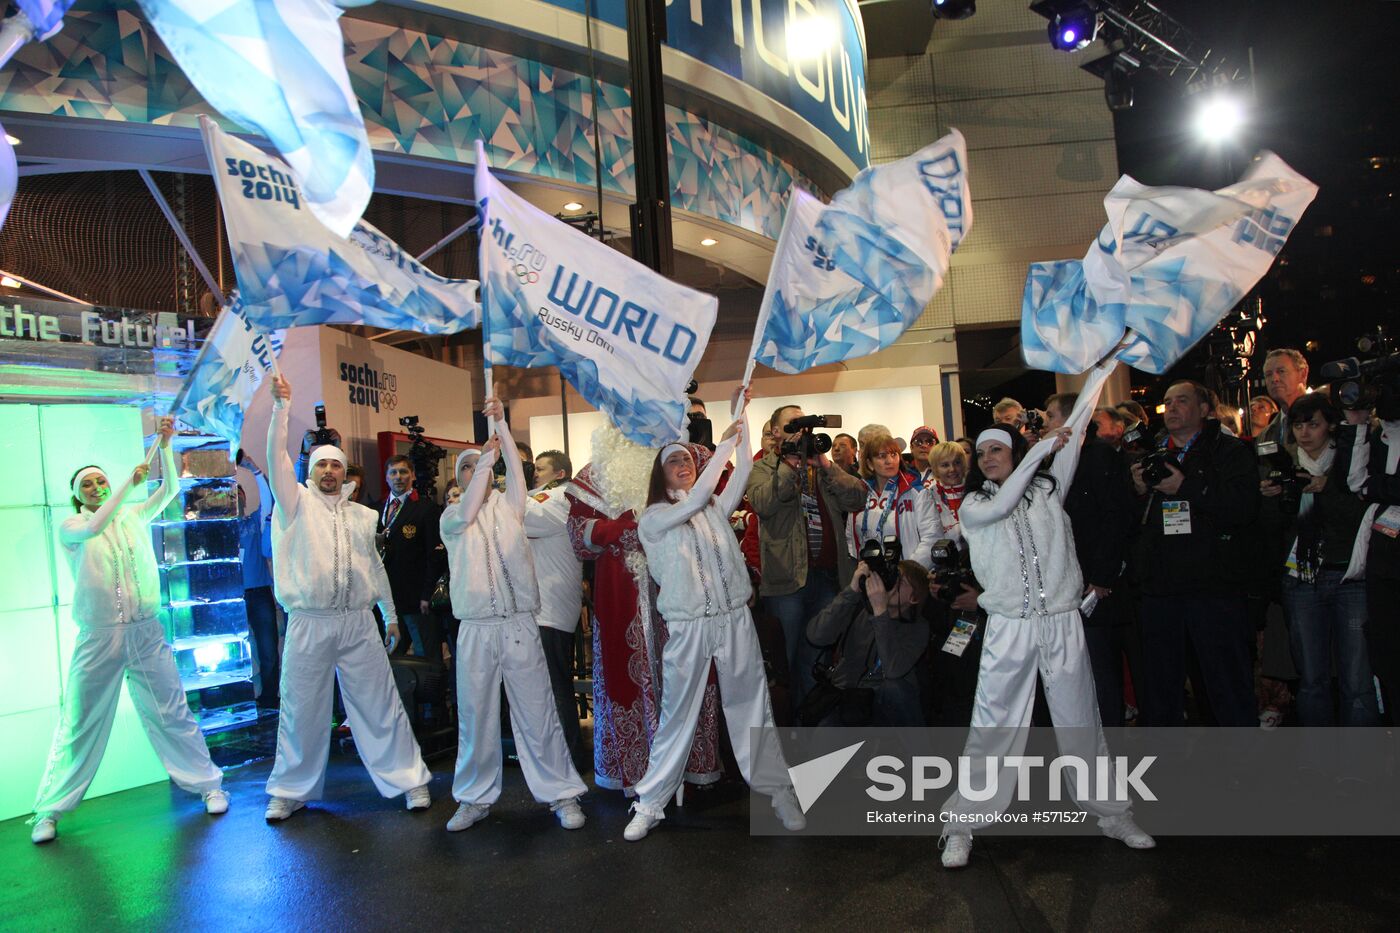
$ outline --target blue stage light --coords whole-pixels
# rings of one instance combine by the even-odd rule
[[[1075,51],[1083,48],[1093,42],[1096,37],[1099,25],[1098,15],[1087,6],[1079,6],[1055,14],[1048,26],[1048,34],[1051,45],[1059,51]]]

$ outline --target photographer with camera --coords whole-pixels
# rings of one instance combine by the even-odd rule
[[[835,648],[835,661],[817,671],[818,684],[800,706],[802,725],[881,726],[924,726],[920,661],[929,647],[929,625],[920,608],[929,591],[928,570],[910,560],[891,563],[880,560],[858,563],[851,585],[843,589],[823,612],[808,623],[806,636],[813,645]]]
[[[779,620],[783,628],[794,706],[813,686],[811,670],[817,654],[805,638],[806,623],[826,607],[838,589],[838,548],[844,547],[842,530],[845,514],[862,510],[866,500],[866,484],[830,461],[818,446],[820,438],[830,443],[826,436],[813,434],[814,422],[805,420],[801,407],[785,405],[774,412],[771,422],[778,448],[769,451],[754,464],[745,492],[760,522],[761,588],[769,612]]]
[[[1400,625],[1397,621],[1396,606],[1400,604],[1400,353],[1362,362],[1352,359],[1333,362],[1323,367],[1322,376],[1333,380],[1333,391],[1345,407],[1348,423],[1337,428],[1337,460],[1332,475],[1345,476],[1349,489],[1360,494],[1369,506],[1360,525],[1362,537],[1357,546],[1364,551],[1367,616],[1365,630],[1371,666],[1381,685],[1386,710],[1392,710],[1400,695]],[[1361,411],[1373,404],[1377,422],[1368,424]]]
[[[442,656],[443,635],[436,616],[430,612],[430,602],[437,582],[445,568],[445,560],[438,549],[440,510],[436,503],[415,488],[416,472],[410,457],[400,454],[389,458],[386,464],[385,477],[388,494],[379,514],[376,534],[399,618],[407,629],[401,651],[412,650],[415,655],[437,662]]]
[[[992,426],[977,436],[977,458],[960,512],[963,535],[969,545],[973,571],[985,589],[979,600],[988,615],[966,756],[972,759],[973,772],[984,770],[989,756],[1004,764],[998,780],[975,772],[968,787],[998,787],[992,799],[977,802],[955,792],[942,809],[965,815],[998,813],[1009,805],[1015,781],[1004,761],[1025,751],[1039,677],[1057,734],[1060,754],[1090,760],[1107,754],[1080,612],[1084,588],[1069,517],[1064,507],[1079,460],[1080,442],[1108,368],[1092,374],[1081,402],[1064,426],[1028,450],[1024,438],[1010,426]],[[1128,801],[1078,800],[1082,807],[1097,817],[1101,832],[1134,848],[1150,848],[1156,843],[1133,822]],[[951,823],[941,841],[945,868],[964,868],[970,855],[971,836],[964,823]],[[1046,458],[1058,453],[1048,471],[1040,469]]]
[[[1141,612],[1145,662],[1144,683],[1138,691],[1144,725],[1179,726],[1183,721],[1188,650],[1193,647],[1217,725],[1246,727],[1258,724],[1252,685],[1251,643],[1254,632],[1247,615],[1243,580],[1251,570],[1251,548],[1260,499],[1254,455],[1245,443],[1223,433],[1212,418],[1209,391],[1190,380],[1171,384],[1164,396],[1166,430],[1153,449],[1130,467],[1135,489],[1142,501],[1141,523],[1132,566],[1142,591]]]
[[[866,500],[862,508],[851,513],[847,521],[847,542],[850,553],[865,561],[872,551],[895,563],[906,556],[926,569],[930,566],[930,551],[933,541],[940,536],[938,515],[933,506],[932,494],[925,491],[917,476],[903,469],[898,441],[885,434],[866,443],[860,450],[860,468],[866,490]],[[892,542],[898,550],[891,551]]]
[[[1288,422],[1295,441],[1299,472],[1306,481],[1297,497],[1286,500],[1281,486],[1263,488],[1262,495],[1282,500],[1288,518],[1286,558],[1282,566],[1282,601],[1287,614],[1292,653],[1300,674],[1297,701],[1299,726],[1315,726],[1366,726],[1378,724],[1379,715],[1365,636],[1366,611],[1365,564],[1358,541],[1368,505],[1347,487],[1345,474],[1333,471],[1337,450],[1332,438],[1343,416],[1323,392],[1301,396],[1288,411]],[[1341,694],[1340,717],[1333,708],[1332,677],[1334,655]]]

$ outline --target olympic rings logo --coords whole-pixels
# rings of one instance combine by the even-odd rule
[[[536,284],[539,280],[539,276],[538,272],[533,271],[521,262],[513,267],[513,271],[519,281],[528,284]]]

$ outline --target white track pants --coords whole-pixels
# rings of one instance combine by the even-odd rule
[[[393,797],[429,782],[431,775],[424,764],[392,676],[390,665],[372,613],[368,610],[338,611],[292,611],[288,617],[281,677],[281,704],[276,759],[265,789],[269,795],[303,801],[322,798],[330,741],[334,678],[338,676],[341,692],[357,751],[382,796]]]
[[[508,699],[515,746],[527,785],[537,802],[546,803],[582,795],[587,789],[573,765],[558,716],[538,627],[532,614],[522,613],[496,620],[462,621],[458,630],[456,662],[459,732],[459,747],[452,796],[461,803],[491,805],[499,798],[502,785],[502,751],[500,721],[500,689],[503,682]]]
[[[171,651],[158,619],[81,629],[73,653],[62,710],[48,764],[35,805],[35,812],[60,814],[75,809],[95,776],[111,733],[125,673],[131,698],[154,750],[175,783],[189,792],[202,793],[220,788],[223,774],[211,761],[204,738],[190,710]]]
[[[1024,754],[1031,726],[1037,672],[1040,676],[1055,731],[1060,755],[1079,757],[1088,763],[1092,775],[1096,757],[1109,755],[1100,723],[1096,693],[1080,615],[1077,611],[1039,618],[1023,619],[991,615],[987,621],[969,737],[964,755],[970,757],[970,787],[987,787],[986,758],[993,755],[1000,761]],[[956,793],[943,805],[946,811],[989,814],[1005,812],[1016,789],[1017,768],[1001,767],[997,776],[997,793],[986,801],[971,801]],[[1066,790],[1086,811],[1101,818],[1125,813],[1131,808],[1128,802],[1102,802],[1080,799],[1074,780],[1065,780]]]
[[[740,772],[753,789],[770,796],[791,784],[781,751],[776,742],[763,742],[757,762],[752,755],[750,728],[775,726],[759,643],[748,608],[740,608],[720,617],[689,620],[667,620],[669,636],[663,651],[662,694],[660,716],[647,771],[636,787],[639,808],[659,819],[667,802],[679,789],[699,718],[711,659],[716,663],[721,705]]]

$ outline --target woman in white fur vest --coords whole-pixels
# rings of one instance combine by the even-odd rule
[[[1060,755],[1079,757],[1094,769],[1096,757],[1109,755],[1100,723],[1095,689],[1079,609],[1086,594],[1069,521],[1062,504],[1074,476],[1085,427],[1110,368],[1101,366],[1086,384],[1065,426],[1030,449],[1017,431],[999,425],[986,429],[976,438],[976,460],[968,479],[959,517],[975,574],[984,591],[978,601],[988,615],[966,756],[972,760],[970,788],[987,788],[986,760],[991,755],[1002,761],[1025,752],[1039,674],[1055,728]],[[1133,822],[1127,801],[1095,801],[1079,794],[1076,781],[1066,779],[1067,791],[1097,820],[1103,833],[1134,848],[1151,848],[1155,842]],[[942,808],[955,814],[987,816],[1005,811],[1017,786],[1016,768],[1003,766],[996,777],[997,791],[990,799],[975,802],[955,792]],[[968,822],[952,822],[941,841],[943,866],[958,869],[967,865],[972,841]],[[1041,469],[1045,459],[1059,451],[1048,471]]]
[[[664,816],[664,806],[680,787],[703,698],[712,659],[718,672],[720,699],[737,762],[748,784],[769,796],[785,828],[798,831],[806,826],[776,739],[752,750],[750,728],[774,725],[760,648],[748,605],[752,585],[728,518],[741,500],[753,462],[746,422],[741,415],[697,479],[696,458],[689,445],[676,443],[664,447],[654,462],[647,506],[637,525],[651,574],[659,586],[658,607],[670,629],[662,658],[664,687],[660,717],[646,773],[636,787],[638,799],[623,837],[630,842],[642,839]],[[737,449],[740,456],[723,492],[715,495],[722,473]]]
[[[524,525],[527,490],[522,465],[506,422],[501,401],[488,397],[482,411],[494,424],[494,435],[481,451],[465,450],[456,460],[456,477],[463,490],[460,500],[443,511],[439,530],[448,554],[452,611],[460,621],[455,655],[460,743],[452,791],[460,806],[447,825],[448,831],[462,831],[483,819],[500,794],[502,785],[502,753],[500,727],[500,689],[504,682],[516,747],[526,782],[538,802],[549,804],[564,829],[580,829],[586,821],[577,799],[587,790],[574,767],[558,717],[536,619],[540,606],[537,582]],[[506,490],[498,494],[492,485],[494,463],[505,450]]]

